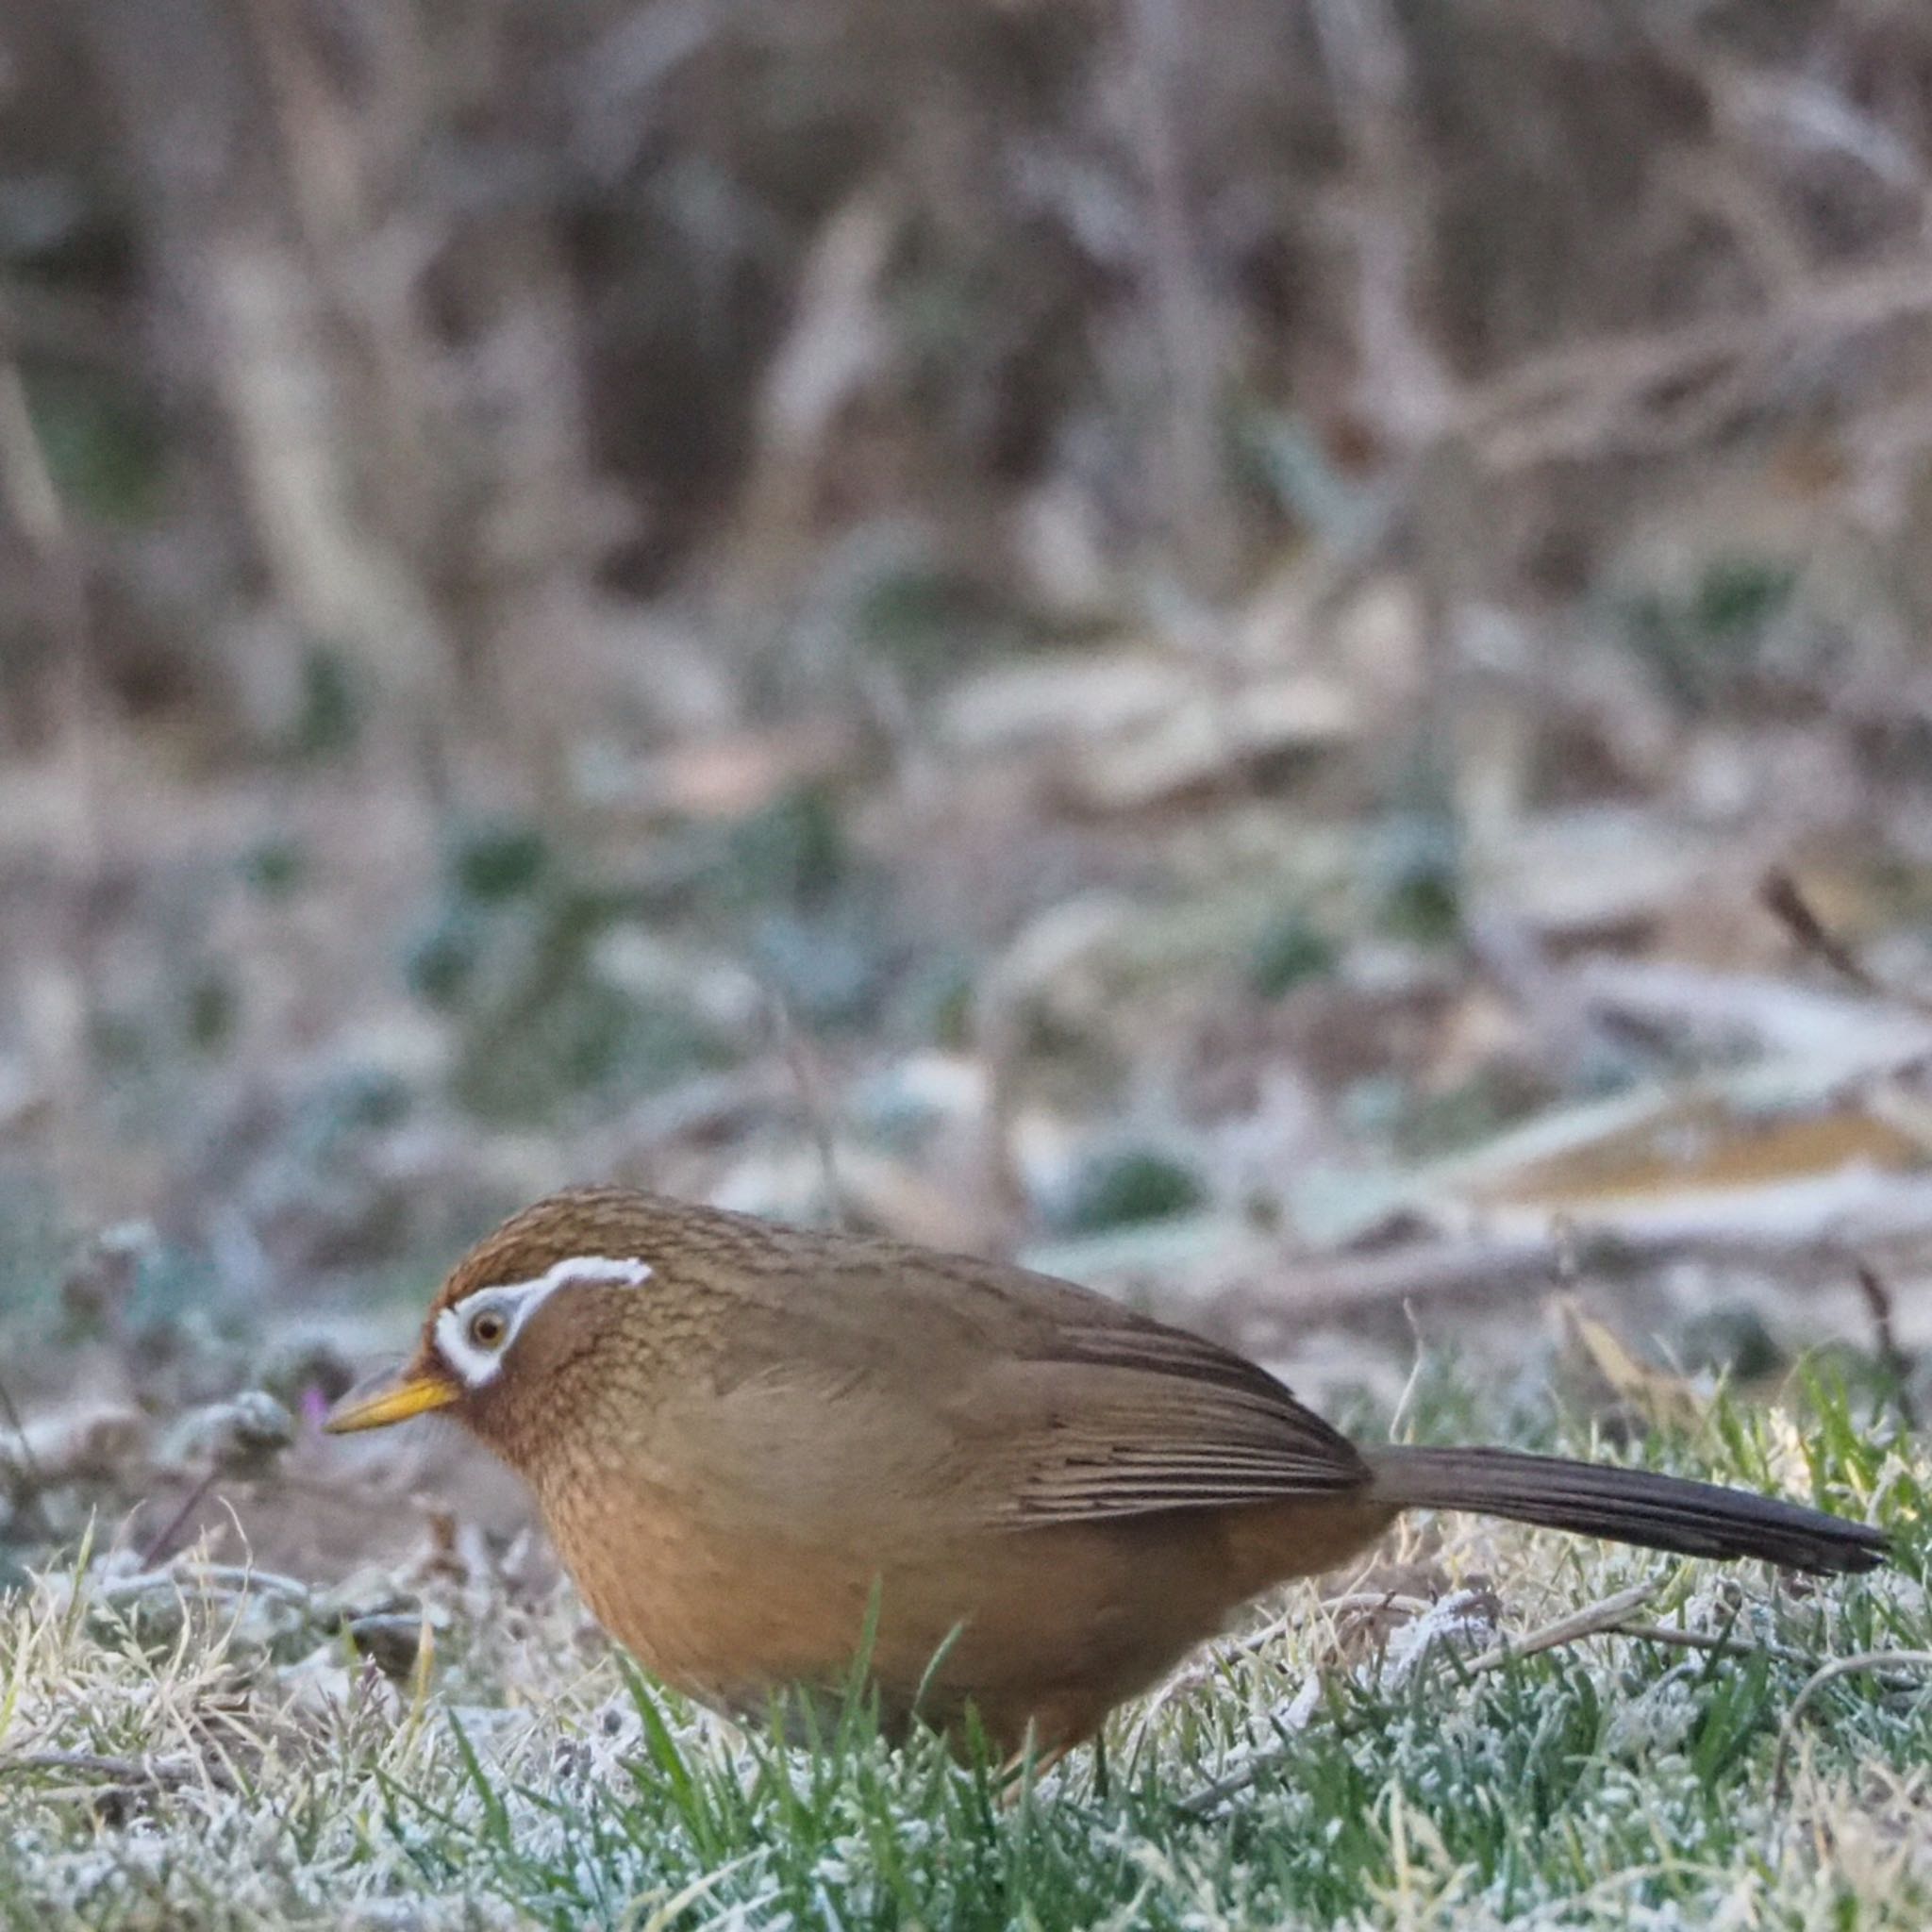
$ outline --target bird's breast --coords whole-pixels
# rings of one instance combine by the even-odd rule
[[[870,1554],[805,1536],[780,1539],[761,1528],[734,1525],[725,1511],[647,1481],[591,1477],[541,1485],[539,1496],[560,1556],[590,1607],[608,1632],[666,1683],[718,1708],[741,1710],[761,1705],[772,1689],[793,1682],[838,1681],[862,1638],[868,1610]]]

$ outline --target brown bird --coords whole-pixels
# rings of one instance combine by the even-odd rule
[[[565,1562],[604,1627],[666,1682],[726,1712],[761,1712],[781,1687],[841,1688],[875,1617],[869,1665],[889,1724],[919,1717],[958,1735],[971,1707],[994,1743],[1053,1757],[1091,1737],[1113,1706],[1149,1686],[1261,1591],[1345,1562],[1410,1507],[1466,1509],[1673,1552],[1764,1560],[1811,1572],[1864,1571],[1883,1560],[1887,1541],[1876,1529],[1778,1500],[1642,1471],[1483,1448],[1357,1447],[1254,1362],[1074,1285],[1011,1267],[871,1238],[796,1229],[615,1188],[584,1188],[541,1200],[475,1246],[446,1279],[411,1361],[382,1386],[345,1397],[326,1426],[349,1432],[448,1409],[529,1482]]]

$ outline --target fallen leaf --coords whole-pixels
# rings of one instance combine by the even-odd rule
[[[1687,1380],[1639,1360],[1608,1326],[1587,1312],[1579,1296],[1567,1292],[1553,1298],[1567,1353],[1586,1365],[1619,1402],[1630,1406],[1657,1427],[1696,1432],[1706,1420],[1707,1403]]]

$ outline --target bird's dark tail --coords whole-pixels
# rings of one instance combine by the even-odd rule
[[[1755,1557],[1812,1573],[1860,1572],[1884,1562],[1889,1548],[1884,1532],[1834,1515],[1756,1493],[1644,1471],[1490,1448],[1391,1447],[1370,1452],[1374,1495],[1395,1506],[1473,1511],[1670,1552],[1726,1558]]]

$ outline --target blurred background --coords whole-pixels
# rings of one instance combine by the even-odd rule
[[[1824,1340],[1910,1391],[1932,1217],[1932,14],[1917,0],[9,0],[0,18],[0,1438],[19,1538],[60,1524],[65,1479],[196,1466],[151,1442],[168,1419],[259,1384],[308,1427],[356,1360],[408,1335],[442,1268],[496,1217],[562,1180],[610,1175],[728,1205],[1030,1259],[1131,1296],[1283,1365],[1316,1397],[1393,1407],[1423,1341],[1536,1380],[1567,1363],[1610,1411],[1779,1369]]]

